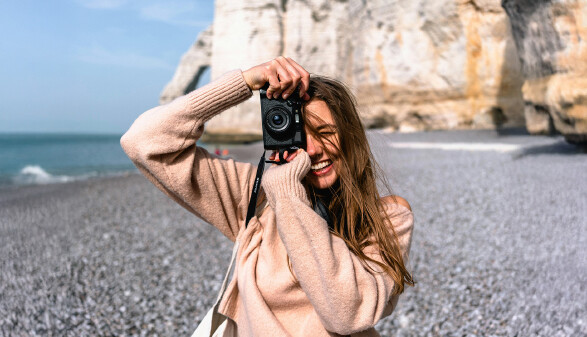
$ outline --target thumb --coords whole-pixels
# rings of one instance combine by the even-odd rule
[[[293,176],[301,180],[301,179],[305,177],[309,171],[311,166],[311,161],[310,157],[307,152],[302,149],[300,149],[295,153],[295,157],[288,163],[291,163]]]

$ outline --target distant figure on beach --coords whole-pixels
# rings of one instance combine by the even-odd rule
[[[240,241],[234,274],[220,303],[219,312],[228,317],[240,336],[379,336],[374,327],[379,320],[391,314],[405,285],[415,285],[412,276],[406,267],[412,237],[413,217],[409,203],[399,196],[381,196],[375,183],[379,173],[357,111],[355,99],[345,85],[335,80],[309,74],[305,69],[290,58],[279,57],[244,71],[232,71],[203,87],[142,114],[121,139],[122,147],[143,174],[169,197],[219,230],[232,241]],[[266,93],[269,98],[289,97],[297,87],[304,102],[302,111],[306,134],[306,148],[285,155],[286,164],[270,166],[265,173],[255,215],[246,228],[244,224],[257,167],[209,153],[195,144],[204,131],[204,123],[217,114],[250,98],[253,90],[259,90],[267,81],[270,85]],[[269,159],[278,160],[274,152]]]

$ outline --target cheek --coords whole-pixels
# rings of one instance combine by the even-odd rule
[[[330,139],[324,141],[324,146],[328,153],[332,156],[336,158],[339,157],[340,153],[340,147],[339,142],[337,136],[336,138]]]

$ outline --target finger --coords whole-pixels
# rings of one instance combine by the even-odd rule
[[[276,70],[279,78],[280,86],[280,91],[275,93],[273,97],[277,98],[287,89],[290,87],[293,81],[292,77],[287,68],[287,64],[283,61],[285,60],[282,56],[274,60],[276,63]]]
[[[301,77],[300,80],[302,84],[300,87],[300,92],[299,90],[300,97],[302,97],[307,100],[305,97],[310,85],[310,74],[305,69],[292,59],[288,58],[289,63],[297,70]],[[308,98],[309,100],[309,96],[308,94]]]
[[[301,76],[296,67],[291,64],[289,60],[283,57],[279,57],[277,60],[283,68],[287,71],[288,75],[291,80],[290,82],[284,90],[281,96],[285,99],[292,94],[297,87],[301,80]]]
[[[279,78],[278,80],[277,73],[273,67],[273,66],[270,65],[266,67],[268,81],[269,83],[269,87],[267,90],[267,95],[266,93],[267,98],[271,99],[276,91],[280,89]]]
[[[276,98],[280,95],[283,90],[280,77],[280,73],[283,72],[282,68],[279,62],[275,58],[267,63],[266,68],[265,66],[266,75],[269,80],[270,85],[267,91],[267,98]]]
[[[281,159],[278,152],[276,150],[271,156],[270,159],[276,162],[280,162],[280,158]],[[284,156],[285,157],[286,157],[285,153],[287,153],[287,151],[285,151]],[[272,156],[273,159],[271,159]]]
[[[275,157],[275,161],[278,162],[280,162],[282,158],[287,161],[288,153],[288,151],[284,151],[283,153],[283,157],[279,156],[281,155],[276,155]]]
[[[287,162],[290,162],[297,156],[298,152],[296,152],[298,151],[294,152],[290,155],[287,157],[286,158]]]

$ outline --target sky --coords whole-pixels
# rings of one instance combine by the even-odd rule
[[[166,1],[144,0],[0,0],[0,129],[0,133],[21,133],[26,132],[123,134],[141,113],[158,104],[159,94],[172,77],[181,57],[194,42],[198,34],[213,22],[214,0],[170,0]]]

